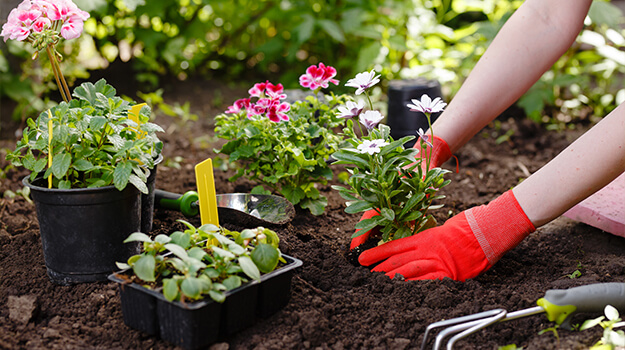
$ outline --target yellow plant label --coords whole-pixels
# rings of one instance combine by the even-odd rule
[[[212,224],[219,226],[216,194],[212,162],[210,158],[195,166],[196,183],[199,201],[199,206],[202,225],[207,224]]]

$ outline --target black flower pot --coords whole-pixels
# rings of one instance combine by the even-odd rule
[[[280,310],[288,303],[294,269],[302,265],[302,261],[283,254],[287,264],[269,273],[262,275],[260,282],[254,281],[247,283],[236,289],[226,292],[226,300],[221,304],[210,299],[194,302],[170,302],[159,292],[129,281],[124,271],[109,275],[109,280],[118,283],[124,321],[128,326],[151,335],[159,336],[166,341],[186,349],[195,349],[202,348],[252,325],[256,322],[257,317],[266,318]]]
[[[416,131],[420,128],[425,131],[429,128],[427,120],[423,113],[410,111],[407,106],[413,98],[420,100],[422,95],[426,94],[432,99],[438,97],[442,98],[441,87],[437,81],[418,78],[417,79],[393,80],[389,82],[388,95],[388,107],[387,124],[391,130],[391,136],[395,139],[411,135],[417,135]],[[432,124],[440,114],[439,112],[431,115]],[[404,145],[407,147],[412,147],[416,140],[414,140]]]
[[[141,222],[141,193],[133,186],[129,185],[121,192],[113,186],[89,189],[48,189],[46,180],[39,177],[32,182],[27,177],[22,180],[24,185],[30,188],[30,194],[35,204],[39,225],[44,257],[48,275],[52,282],[62,285],[106,280],[108,275],[116,269],[116,261],[124,262],[131,256],[139,253],[140,249],[138,242],[122,243],[128,235],[139,230]]]

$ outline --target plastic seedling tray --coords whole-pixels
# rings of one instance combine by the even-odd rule
[[[118,283],[124,321],[126,325],[150,335],[158,336],[171,343],[186,349],[197,349],[234,334],[254,324],[257,316],[263,318],[273,315],[287,304],[290,297],[291,283],[294,269],[302,265],[302,261],[283,254],[287,264],[267,274],[262,275],[260,282],[252,281],[236,289],[226,292],[226,300],[221,304],[210,299],[189,303],[167,301],[161,293],[134,283],[129,283],[117,275],[124,275],[124,270],[109,276],[110,280]]]

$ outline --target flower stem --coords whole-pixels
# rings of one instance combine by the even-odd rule
[[[46,49],[56,81],[58,87],[62,97],[65,102],[69,102],[71,98],[68,87],[57,60],[53,49],[52,45],[47,45]]]

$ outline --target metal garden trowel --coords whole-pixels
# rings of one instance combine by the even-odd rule
[[[289,201],[282,197],[273,195],[260,195],[244,193],[230,193],[228,194],[216,194],[216,200],[219,218],[223,222],[227,222],[237,224],[243,226],[259,226],[282,225],[291,221],[295,214],[295,210],[293,206]],[[198,192],[193,191],[189,191],[183,194],[178,194],[156,189],[155,192],[155,206],[166,209],[180,211],[184,215],[188,217],[193,217],[199,214]]]

